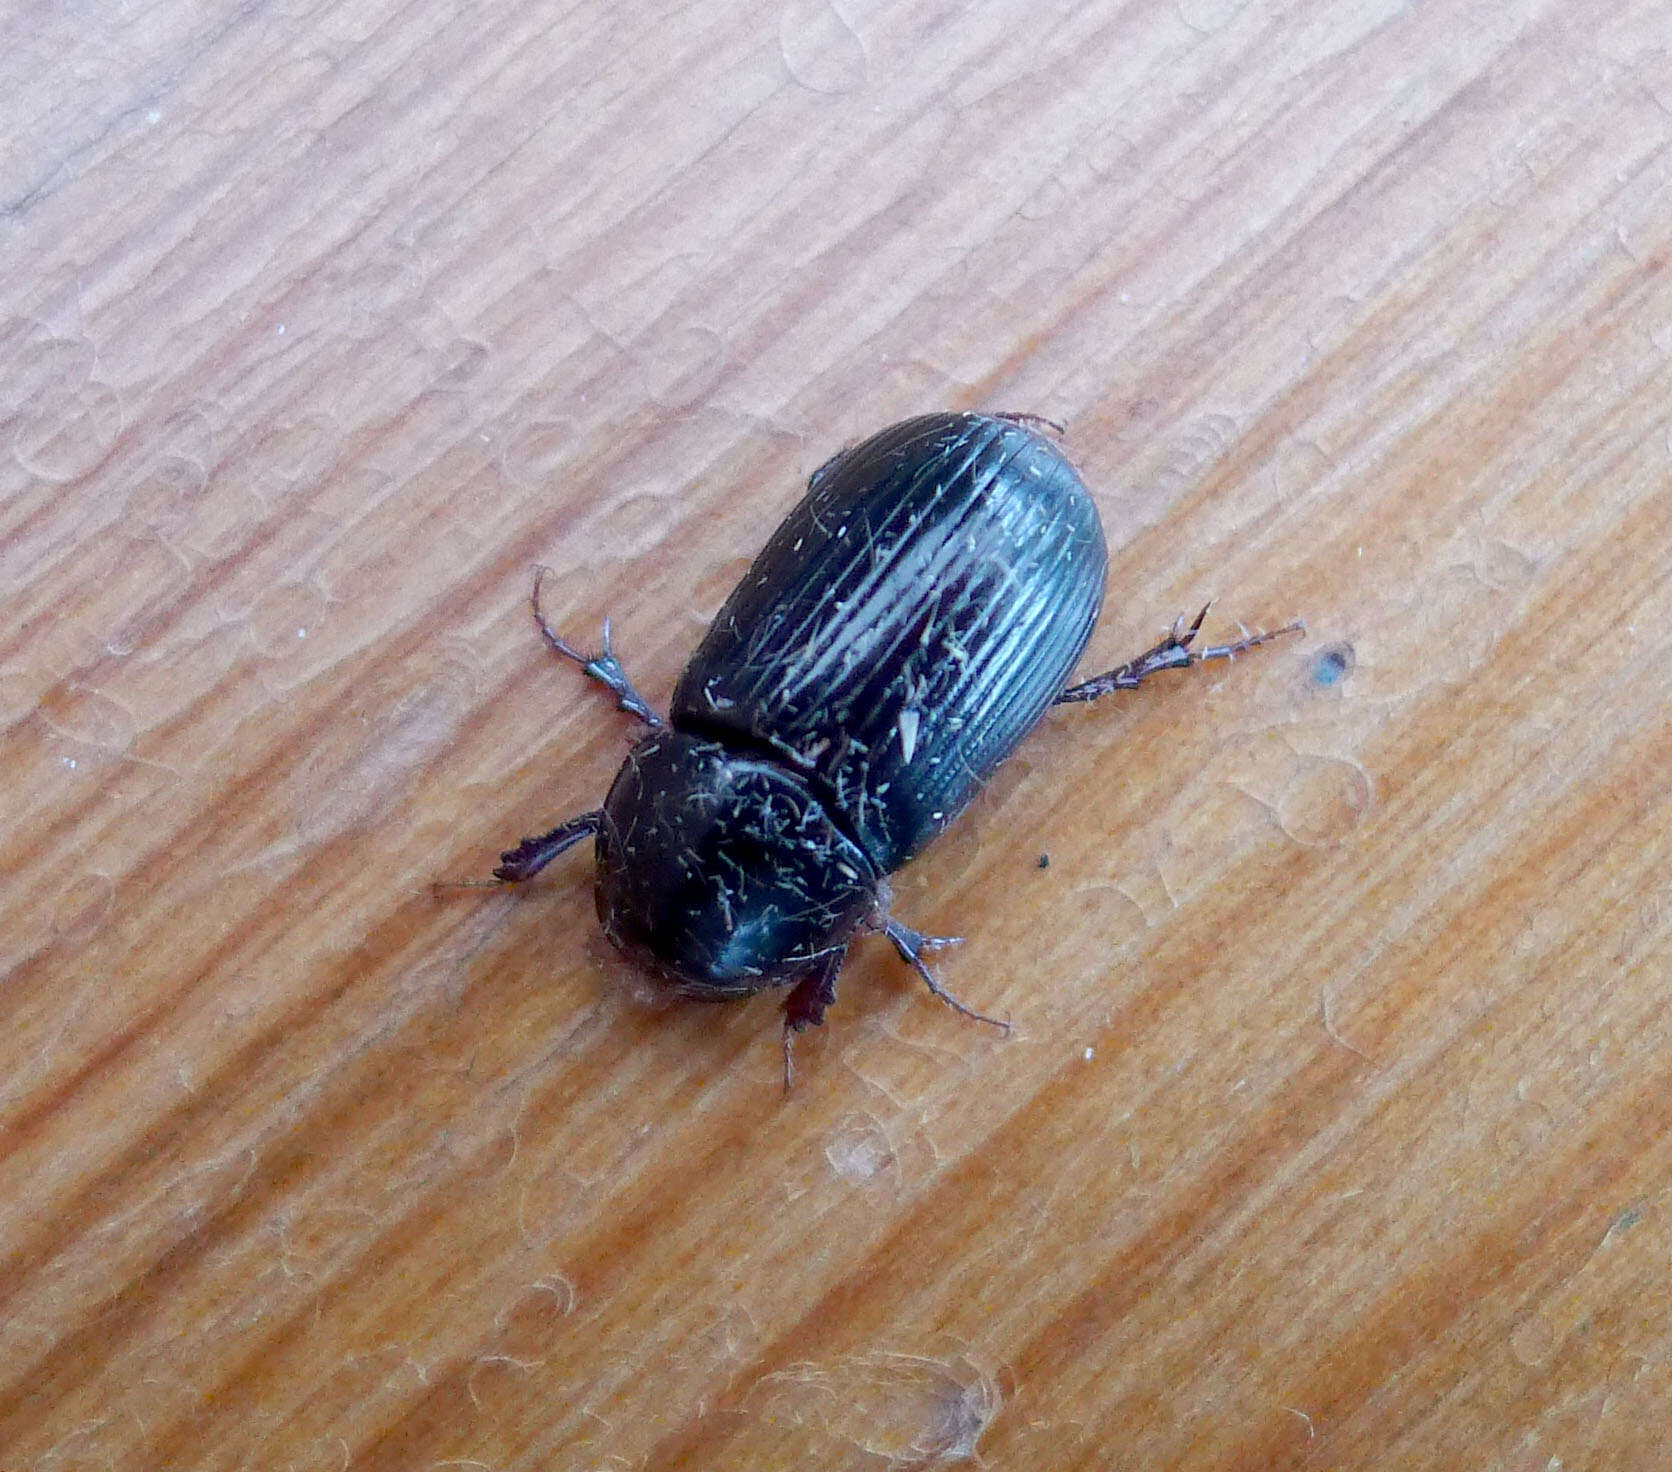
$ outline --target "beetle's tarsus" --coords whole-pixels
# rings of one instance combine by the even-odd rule
[[[1012,1023],[982,1014],[961,1001],[943,986],[922,957],[922,952],[959,943],[962,938],[926,936],[890,917],[884,921],[883,930],[902,958],[916,970],[933,995],[959,1013],[973,1020],[999,1028],[1008,1033]]]
[[[665,723],[634,686],[613,651],[610,620],[604,619],[600,654],[589,656],[571,644],[552,629],[544,616],[540,601],[542,582],[551,570],[542,564],[536,568],[535,584],[531,595],[531,606],[538,629],[549,646],[559,655],[580,665],[585,674],[600,682],[616,696],[618,708],[655,729],[664,727]]]
[[[1093,678],[1068,687],[1055,698],[1054,705],[1090,701],[1117,690],[1134,690],[1148,677],[1162,670],[1188,668],[1213,660],[1233,660],[1236,656],[1291,633],[1305,634],[1304,624],[1297,620],[1275,630],[1251,632],[1239,622],[1240,638],[1232,643],[1198,648],[1194,645],[1212,602],[1204,606],[1187,628],[1182,616],[1174,623],[1168,636],[1137,658]]]

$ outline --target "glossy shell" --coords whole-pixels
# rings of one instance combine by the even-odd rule
[[[798,774],[882,874],[902,865],[956,817],[1067,685],[1101,609],[1107,550],[1096,507],[1075,471],[1052,440],[1013,420],[974,414],[936,414],[903,422],[840,454],[823,468],[731,595],[679,681],[670,710],[673,728],[776,762]]]

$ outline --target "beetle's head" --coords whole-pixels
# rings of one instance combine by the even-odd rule
[[[606,934],[621,950],[665,976],[685,995],[712,999],[745,995],[793,978],[846,939],[876,906],[880,880],[866,855],[833,824],[825,808],[793,771],[690,735],[660,730],[633,748],[609,793],[596,843],[598,912]]]

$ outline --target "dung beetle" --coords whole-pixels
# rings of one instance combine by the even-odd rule
[[[1101,611],[1108,557],[1098,511],[1079,476],[1034,415],[941,413],[905,420],[834,456],[812,475],[808,489],[731,594],[677,683],[665,721],[636,690],[611,648],[607,621],[600,654],[588,657],[554,633],[541,612],[539,575],[532,598],[535,621],[549,646],[605,686],[650,732],[631,749],[602,806],[504,852],[495,880],[524,882],[581,839],[595,838],[597,911],[609,941],[686,997],[721,1001],[788,986],[784,1009],[785,1082],[794,1032],[822,1023],[853,936],[880,931],[942,1001],[975,1020],[1008,1027],[965,1006],[939,984],[923,953],[952,939],[921,935],[891,914],[888,878],[949,825],[1050,708],[1136,687],[1151,673],[1234,657],[1300,625],[1209,648],[1194,645],[1207,610],[1132,661],[1078,684],[1068,683]]]

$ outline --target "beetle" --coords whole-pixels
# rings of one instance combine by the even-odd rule
[[[608,940],[687,998],[722,1001],[784,986],[785,1087],[789,1086],[793,1035],[823,1022],[851,941],[860,931],[882,932],[938,998],[965,1016],[1006,1029],[1010,1025],[972,1010],[943,987],[923,956],[955,938],[922,935],[891,914],[888,878],[952,823],[1050,708],[1133,688],[1158,671],[1228,659],[1301,627],[1298,623],[1210,648],[1195,645],[1207,609],[1135,659],[1081,683],[1069,683],[1101,610],[1109,555],[1095,502],[1040,418],[1023,414],[935,413],[903,421],[830,458],[732,592],[678,681],[665,719],[638,692],[613,651],[607,619],[599,654],[585,655],[551,629],[541,609],[541,568],[530,603],[545,643],[613,693],[620,708],[650,728],[628,754],[603,804],[503,853],[494,881],[521,884],[583,838],[595,839],[597,913]]]

